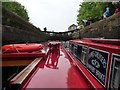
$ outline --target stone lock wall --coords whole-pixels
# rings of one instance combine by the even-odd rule
[[[38,43],[46,41],[46,37],[45,34],[39,31],[38,33],[36,32],[32,32],[34,31],[20,29],[8,26],[2,26],[2,44],[5,45],[3,44],[16,43],[20,43],[33,42],[33,43],[38,42]]]
[[[107,39],[120,39],[120,11],[118,14],[114,15],[111,16],[105,19],[101,20],[86,27],[80,31],[80,34],[81,38],[96,38],[103,37]]]

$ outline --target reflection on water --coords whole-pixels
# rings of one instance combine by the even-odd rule
[[[58,69],[57,64],[58,66],[58,62],[60,55],[60,44],[53,44],[55,45],[49,44],[49,53],[46,63],[46,67],[54,69]]]

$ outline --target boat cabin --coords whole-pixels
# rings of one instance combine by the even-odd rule
[[[93,79],[92,79],[86,75],[90,80],[93,84],[94,83],[93,81],[94,79],[99,82],[98,84],[100,84],[105,88],[114,88],[112,89],[119,88],[120,90],[120,40],[113,40],[97,39],[93,39],[89,40],[86,39],[82,40],[70,40],[69,45],[69,49],[72,54],[76,57],[78,61],[77,64],[78,67],[81,68],[79,64],[82,64],[86,70],[95,78]],[[87,72],[86,71],[82,71],[85,72]]]

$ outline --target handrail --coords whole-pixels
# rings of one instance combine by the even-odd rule
[[[11,80],[10,81],[11,84],[17,84],[21,85],[25,80],[31,73],[33,70],[38,64],[42,59],[42,57],[38,58],[37,58],[23,70],[16,76]]]

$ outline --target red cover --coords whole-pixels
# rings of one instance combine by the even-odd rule
[[[12,44],[8,45],[4,45],[2,48],[2,52],[5,53],[11,53],[24,52],[30,52],[37,51],[43,49],[43,45],[41,44]]]

